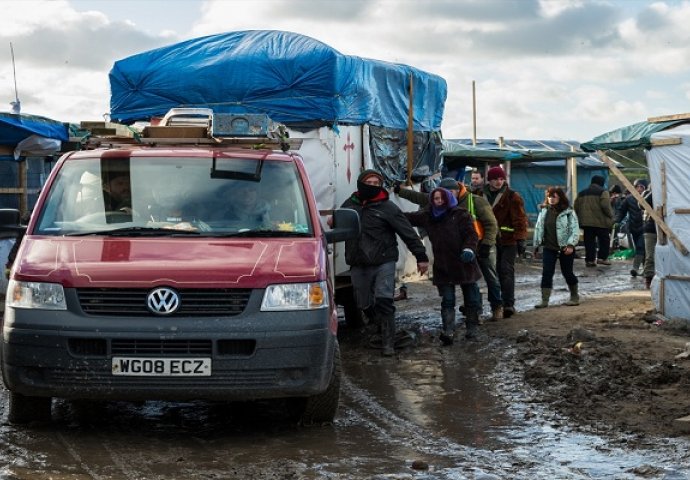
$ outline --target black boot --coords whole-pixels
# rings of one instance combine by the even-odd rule
[[[393,356],[395,352],[394,348],[395,342],[395,310],[393,298],[376,298],[376,310],[381,323],[382,349],[382,356]]]
[[[453,307],[442,307],[441,311],[442,325],[442,331],[440,335],[440,340],[444,346],[452,345],[454,340],[455,324],[455,311]]]
[[[468,309],[466,313],[466,331],[465,338],[469,340],[473,340],[477,338],[478,334],[478,330],[479,320],[477,311]]]
[[[380,315],[381,320],[382,352],[382,356],[393,356],[395,352],[394,350],[395,334],[395,318],[393,314]]]

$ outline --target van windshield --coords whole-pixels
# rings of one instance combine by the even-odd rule
[[[251,236],[253,231],[259,236],[311,236],[313,232],[305,195],[297,168],[293,163],[267,160],[260,164],[256,159],[223,158],[217,167],[211,158],[136,157],[131,158],[114,158],[75,159],[65,162],[53,183],[33,233],[45,235],[171,235],[195,233],[212,236]],[[222,166],[221,175],[213,174]]]

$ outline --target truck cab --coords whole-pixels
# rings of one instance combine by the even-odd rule
[[[335,416],[339,399],[340,371],[336,310],[328,256],[328,243],[358,235],[359,221],[354,211],[334,211],[335,230],[324,230],[301,157],[285,147],[273,150],[265,139],[197,138],[184,138],[183,126],[170,126],[166,138],[136,138],[122,142],[91,138],[91,147],[63,155],[51,173],[35,207],[10,272],[3,326],[1,367],[4,382],[10,393],[9,422],[20,423],[49,418],[52,398],[130,400],[250,400],[288,397],[304,423],[330,422]],[[2,211],[0,223],[11,229],[15,213]]]

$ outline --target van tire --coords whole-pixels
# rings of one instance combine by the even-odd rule
[[[341,377],[342,373],[341,368],[341,362],[339,345],[336,340],[333,358],[333,366],[329,383],[325,391],[319,394],[308,397],[304,400],[303,409],[300,416],[300,424],[308,426],[328,423],[332,423],[337,413],[339,404]]]
[[[9,398],[8,415],[8,422],[11,424],[24,424],[34,422],[45,422],[51,420],[51,413],[52,397],[39,397],[27,396],[14,392],[10,392]]]

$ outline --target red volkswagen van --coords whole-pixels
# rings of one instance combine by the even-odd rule
[[[65,154],[53,169],[35,207],[10,274],[2,332],[2,377],[10,393],[8,420],[15,423],[49,419],[52,398],[134,400],[179,400],[202,399],[225,401],[288,398],[305,423],[331,422],[337,412],[340,380],[337,319],[327,256],[327,243],[358,235],[359,222],[355,211],[335,211],[335,230],[324,231],[300,156],[288,151],[223,146],[218,140],[204,143],[189,141],[161,147],[154,142],[104,146]],[[17,211],[2,211],[0,224],[16,223]]]

